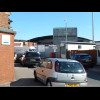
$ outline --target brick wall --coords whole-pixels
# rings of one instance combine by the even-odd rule
[[[0,27],[10,28],[10,26],[8,22],[9,20],[8,16],[10,15],[10,12],[0,12]]]
[[[14,79],[14,35],[13,34],[9,34],[0,32],[0,84],[13,81]],[[10,45],[1,45],[1,38],[2,34],[5,35],[10,35]]]
[[[70,50],[72,51],[68,51],[67,54],[67,58],[68,58],[72,55],[81,53],[85,53],[91,55],[93,58],[96,65],[97,63],[97,50]]]
[[[24,46],[25,47],[29,46],[33,46],[34,43],[32,42],[26,42]]]

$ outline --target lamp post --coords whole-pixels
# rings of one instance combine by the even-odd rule
[[[65,54],[66,54],[65,58],[67,58],[67,44],[68,46],[67,41],[67,18],[63,20],[66,21],[66,37],[65,48]]]
[[[65,22],[66,20],[66,43],[67,41],[67,19],[64,19]]]
[[[94,42],[94,13],[92,11],[92,28],[93,40],[93,44]]]

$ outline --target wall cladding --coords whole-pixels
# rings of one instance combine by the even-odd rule
[[[54,28],[53,31],[53,42],[54,44],[58,44],[62,42],[60,41],[66,41],[66,28]],[[67,41],[70,41],[77,42],[77,28],[73,27],[71,28],[67,28]]]

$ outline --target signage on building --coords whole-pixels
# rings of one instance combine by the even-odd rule
[[[14,43],[15,46],[20,46],[22,44],[20,43]]]
[[[2,35],[1,40],[1,44],[4,45],[10,45],[10,35]]]
[[[14,42],[14,46],[17,47],[23,47],[23,42]]]

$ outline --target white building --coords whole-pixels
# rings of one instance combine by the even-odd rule
[[[97,53],[97,64],[100,65],[100,41],[96,41],[96,45]]]
[[[96,49],[96,44],[87,42],[67,42],[69,41],[65,42],[63,40],[60,45],[61,50],[60,48],[61,52],[60,50],[61,54],[61,58],[66,58],[66,54],[67,56],[66,51],[66,50],[70,51],[71,50],[91,50]]]
[[[84,42],[68,42],[68,50],[92,50],[96,48],[96,44]]]
[[[14,47],[23,47],[23,42],[14,42]]]

